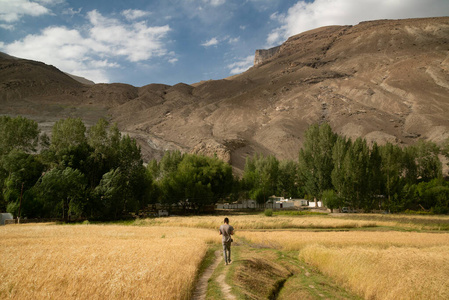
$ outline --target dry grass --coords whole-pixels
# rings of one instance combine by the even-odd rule
[[[421,249],[413,248],[399,248],[393,247],[386,249],[378,249],[362,247],[330,248],[318,245],[312,245],[303,249],[299,255],[302,259],[321,270],[325,274],[334,278],[343,286],[352,290],[366,299],[449,299],[449,246],[433,247]]]
[[[209,230],[168,227],[145,227],[82,225],[72,226],[11,225],[1,227],[2,244],[0,251],[0,297],[16,299],[188,299],[193,287],[198,268],[207,250],[207,243],[214,241],[219,242],[216,232]]]
[[[262,215],[241,215],[229,217],[231,225],[237,230],[244,230],[255,229],[259,230],[268,229],[321,229],[325,228],[342,229],[354,228],[371,227],[377,226],[376,222],[365,220],[348,220],[326,216],[278,216],[266,217]],[[218,229],[219,225],[223,222],[224,217],[218,216],[194,216],[190,217],[176,217],[153,219],[145,219],[136,221],[135,225],[149,226],[147,225],[162,226],[177,226],[199,228]]]

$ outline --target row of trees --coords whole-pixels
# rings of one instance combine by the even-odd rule
[[[2,143],[0,151],[0,187],[2,191],[0,202],[0,209],[6,209],[15,214],[30,217],[54,217],[67,219],[71,217],[113,218],[118,217],[124,211],[136,210],[145,205],[152,188],[151,179],[148,175],[142,161],[140,150],[135,141],[128,136],[122,136],[116,126],[108,127],[108,123],[102,119],[87,131],[81,119],[67,119],[56,122],[52,129],[51,138],[39,132],[36,122],[20,117],[15,118],[0,117],[0,131]],[[40,151],[36,152],[38,146]]]
[[[273,156],[256,155],[247,158],[242,179],[235,178],[229,165],[218,159],[177,152],[166,152],[161,161],[152,160],[144,167],[140,149],[135,140],[126,135],[122,136],[116,125],[110,126],[103,118],[88,130],[80,119],[67,119],[56,122],[52,129],[51,137],[40,133],[36,122],[22,117],[13,118],[0,116],[0,210],[28,217],[112,219],[143,209],[149,205],[159,203],[170,208],[175,205],[198,212],[206,206],[222,200],[231,201],[241,198],[251,198],[262,204],[272,195],[323,199],[330,208],[349,206],[354,208],[400,210],[426,208],[442,213],[448,212],[449,200],[449,187],[442,177],[442,166],[438,156],[441,152],[448,155],[449,143],[442,150],[431,142],[420,141],[416,145],[403,148],[390,144],[379,146],[375,143],[369,147],[364,139],[351,140],[334,134],[329,125],[312,125],[305,133],[304,145],[300,152],[298,161],[285,160],[279,161]]]
[[[381,146],[373,143],[370,147],[364,139],[358,138],[354,141],[345,137],[339,136],[333,132],[327,123],[320,126],[314,124],[306,131],[304,145],[300,151],[298,165],[299,177],[303,179],[304,191],[312,197],[320,199],[325,195],[324,200],[329,208],[348,206],[355,208],[362,208],[366,210],[381,209],[392,211],[401,211],[407,209],[433,209],[437,212],[447,213],[449,204],[449,185],[443,180],[442,167],[439,155],[444,154],[449,157],[448,142],[441,150],[435,143],[421,140],[414,145],[402,148],[391,143]]]
[[[196,211],[229,195],[234,187],[234,180],[231,167],[218,159],[174,152],[167,152],[159,163],[153,159],[146,168],[143,163],[140,148],[130,136],[122,136],[116,125],[110,126],[103,118],[87,130],[81,119],[67,119],[56,122],[52,129],[51,138],[39,132],[37,123],[22,117],[0,117],[0,187],[2,192],[0,196],[0,210],[6,210],[15,214],[30,217],[75,219],[79,218],[114,219],[145,208],[150,204],[161,203],[169,207],[173,204],[179,204]]]

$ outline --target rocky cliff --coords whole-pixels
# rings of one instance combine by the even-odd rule
[[[266,61],[271,58],[278,53],[281,47],[282,46],[278,46],[268,49],[259,49],[255,51],[255,57],[254,64],[255,66],[260,64]]]

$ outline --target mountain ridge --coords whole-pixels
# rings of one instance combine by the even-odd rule
[[[20,114],[36,119],[45,130],[57,119],[67,117],[80,117],[90,126],[101,116],[117,123],[121,131],[136,138],[146,159],[159,158],[166,149],[218,156],[233,165],[238,174],[243,168],[246,156],[256,153],[273,154],[280,159],[295,159],[302,144],[302,133],[312,123],[328,122],[335,132],[352,138],[363,137],[370,142],[410,144],[421,138],[440,143],[449,136],[449,17],[435,18],[367,21],[353,26],[327,26],[304,32],[291,37],[279,47],[278,51],[243,73],[225,79],[205,81],[190,85],[181,83],[173,86],[154,84],[138,87],[119,83],[87,85],[74,80],[53,67],[40,63],[0,56],[0,114]]]

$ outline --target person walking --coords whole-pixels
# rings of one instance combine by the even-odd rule
[[[233,241],[232,237],[230,236],[234,234],[234,228],[230,225],[229,224],[229,220],[226,216],[223,222],[225,223],[221,225],[219,229],[219,234],[222,235],[223,255],[224,255],[225,265],[231,264],[231,244]]]

